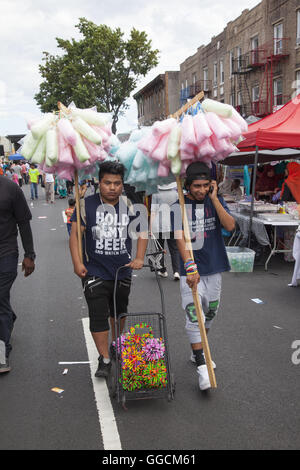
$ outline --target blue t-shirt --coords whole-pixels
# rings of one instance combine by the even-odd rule
[[[117,203],[115,206],[101,203],[99,192],[93,195],[85,198],[85,222],[81,221],[82,225],[85,225],[86,230],[83,239],[83,253],[84,263],[88,271],[88,275],[100,277],[105,280],[114,280],[118,268],[131,262],[132,240],[128,231],[130,223],[137,217],[131,215],[127,205],[122,202]],[[123,279],[131,276],[131,268],[124,268],[119,271],[118,279]],[[70,220],[73,222],[77,221],[76,209]]]
[[[190,233],[194,258],[196,264],[200,275],[210,275],[222,272],[229,271],[230,267],[222,234],[222,227],[215,208],[208,194],[202,202],[194,201],[185,196],[185,204],[188,222],[189,222]],[[218,196],[220,202],[226,211],[230,214],[229,208],[222,197]],[[185,277],[186,273],[182,259],[180,259],[180,274]],[[178,229],[178,223],[174,225],[174,216],[171,212],[171,217],[174,230]]]

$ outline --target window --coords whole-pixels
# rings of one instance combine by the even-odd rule
[[[273,84],[274,103],[274,106],[279,106],[283,104],[282,87],[282,78],[278,78],[280,79],[274,79]]]
[[[296,72],[296,95],[300,94],[300,70]]]
[[[197,84],[196,83],[196,73],[193,73],[193,85]]]
[[[282,38],[283,36],[283,23],[279,23],[275,25],[274,26],[274,53],[275,55],[282,54],[283,44]]]
[[[235,105],[235,94],[232,93],[230,96],[230,102],[231,106],[235,107],[236,103]]]
[[[253,87],[252,88],[252,101],[254,102],[258,102],[259,100],[259,86],[257,85]]]
[[[213,97],[216,98],[217,98],[218,94],[218,89],[216,88],[214,88],[213,93]]]
[[[234,56],[233,51],[230,51],[229,56],[230,73],[230,77],[231,77],[234,69]]]
[[[204,69],[203,70],[203,82],[204,80],[203,89],[204,91],[208,91],[209,87],[208,86],[208,69],[206,68]]]
[[[297,30],[296,45],[300,45],[300,10],[297,10]]]
[[[217,63],[216,61],[213,65],[213,81],[215,83],[213,83],[215,87],[217,85],[217,81],[218,71]]]
[[[252,64],[255,64],[259,62],[259,54],[258,49],[259,45],[258,40],[258,36],[256,36],[251,39],[251,56]]]
[[[242,67],[242,51],[241,47],[237,47],[237,67],[238,71],[240,71]]]
[[[224,64],[223,60],[224,59],[220,60],[220,85],[224,83]]]

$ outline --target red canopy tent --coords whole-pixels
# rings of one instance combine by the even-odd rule
[[[238,149],[242,152],[253,150],[257,148],[262,149],[267,149],[271,150],[283,148],[300,148],[300,93],[299,95],[287,103],[281,109],[259,121],[249,125],[248,132],[244,133],[245,140],[238,145]]]

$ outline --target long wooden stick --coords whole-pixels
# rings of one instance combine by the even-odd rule
[[[217,388],[216,380],[214,370],[212,364],[211,355],[209,346],[204,322],[203,317],[202,309],[199,297],[198,291],[197,289],[192,291],[194,304],[195,306],[198,323],[201,337],[201,341],[203,348],[211,386],[213,388]],[[185,241],[189,252],[190,258],[194,260],[193,251],[191,243],[190,233],[185,206],[184,196],[180,177],[179,174],[176,178],[177,187],[181,209],[182,217],[183,221]],[[176,113],[171,116],[175,118],[178,117],[182,114],[191,106],[204,97],[204,93],[200,92],[192,101],[189,102]]]
[[[77,231],[78,245],[79,255],[81,263],[83,262],[82,243],[81,222],[80,201],[79,189],[78,178],[78,172],[76,169],[74,174],[75,186],[75,196],[76,204],[77,224]]]

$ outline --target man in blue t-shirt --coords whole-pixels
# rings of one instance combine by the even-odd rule
[[[72,215],[71,220],[70,249],[75,272],[82,280],[86,300],[88,305],[90,321],[90,330],[100,356],[96,377],[108,377],[111,367],[111,360],[115,355],[114,291],[115,278],[118,272],[118,280],[116,292],[116,311],[117,315],[127,312],[128,299],[131,285],[131,269],[142,269],[144,262],[144,258],[147,246],[147,219],[143,224],[143,220],[135,227],[136,216],[134,214],[132,205],[122,195],[123,190],[124,166],[117,162],[105,162],[100,165],[99,176],[99,192],[82,200],[84,204],[81,209],[81,225],[83,236],[83,262],[81,262],[78,248],[77,221],[76,210]],[[131,261],[132,239],[139,228],[136,254],[136,258]],[[108,339],[109,335],[109,317],[111,326],[112,342],[109,355]],[[121,331],[124,324],[125,317],[121,321]]]
[[[229,231],[234,230],[235,222],[223,198],[217,194],[217,186],[216,181],[212,181],[209,168],[203,162],[194,162],[187,168],[185,185],[187,192],[185,199],[185,207],[190,231],[194,260],[192,260],[183,235],[182,227],[174,226],[177,244],[181,257],[180,283],[182,302],[182,306],[186,313],[186,329],[192,349],[191,361],[196,362],[199,379],[199,386],[202,391],[210,387],[210,383],[202,345],[199,327],[193,297],[193,290],[198,289],[199,296],[203,311],[206,331],[208,331],[219,308],[221,289],[221,273],[230,270],[229,264],[222,235],[222,227]]]

